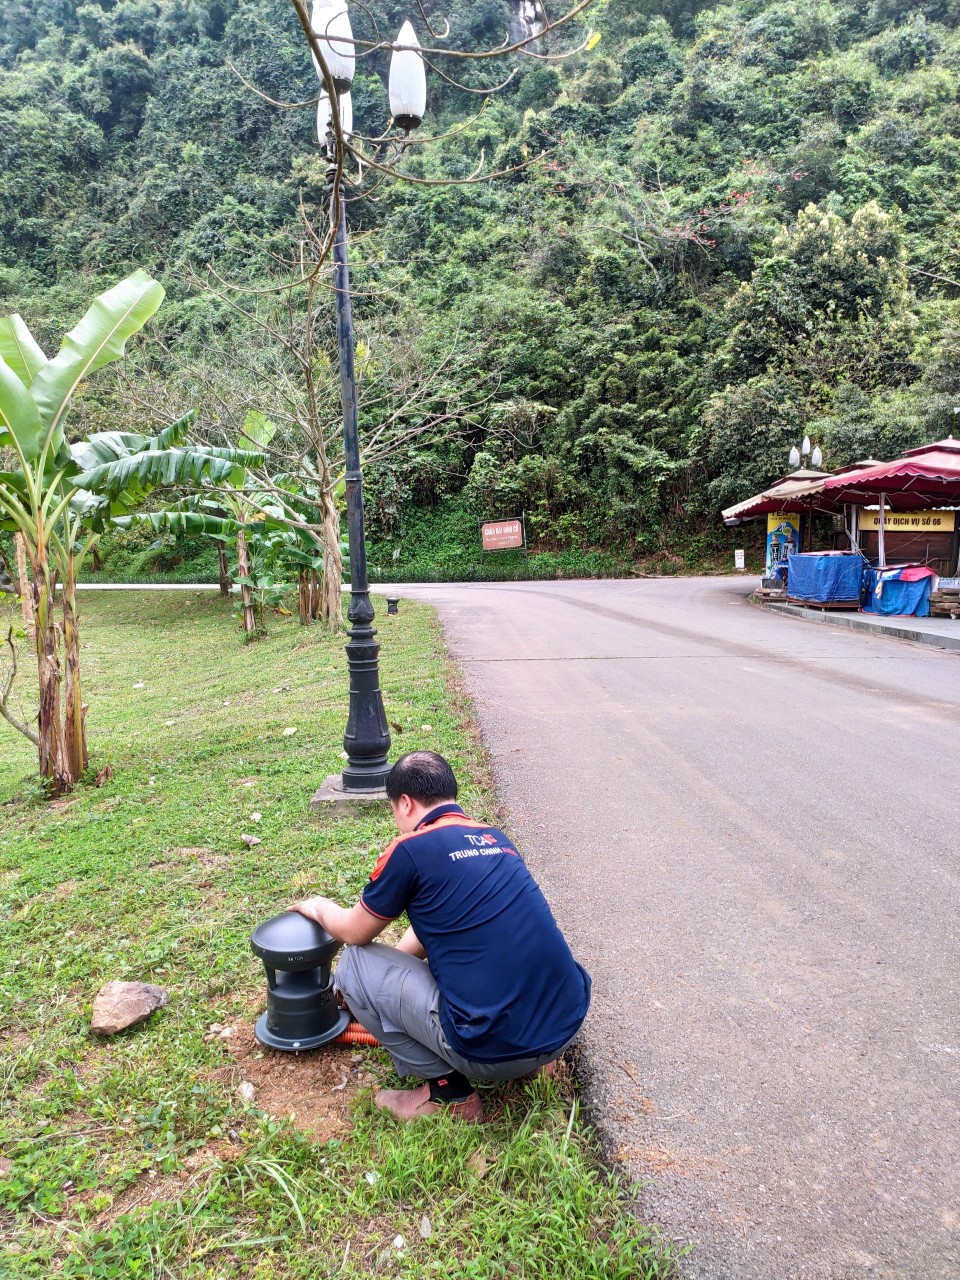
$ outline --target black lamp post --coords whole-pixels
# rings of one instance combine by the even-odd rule
[[[382,787],[390,766],[387,757],[391,741],[379,684],[379,653],[367,572],[354,362],[355,346],[351,307],[345,191],[342,183],[334,195],[338,211],[338,225],[333,250],[345,463],[345,480],[351,587],[348,640],[346,647],[350,689],[349,715],[343,742],[348,761],[342,772],[342,788],[349,792],[374,791]],[[333,102],[324,94],[318,105],[318,141],[324,146],[330,165],[328,176],[332,186],[336,173],[336,139],[331,125],[333,109],[337,111],[344,138],[352,132],[352,105],[349,92],[354,73],[355,51],[346,0],[316,0],[310,20],[337,91]],[[403,24],[390,67],[390,104],[395,122],[408,133],[421,123],[425,108],[426,90],[425,70],[416,35],[410,23]]]

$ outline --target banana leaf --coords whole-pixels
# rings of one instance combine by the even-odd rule
[[[235,536],[241,526],[237,521],[227,518],[216,517],[193,511],[181,511],[166,510],[155,512],[144,512],[115,518],[111,523],[115,527],[127,529],[140,525],[147,525],[157,532],[182,533],[194,535],[205,534],[222,539]]]
[[[260,455],[233,450],[185,449],[148,450],[97,466],[76,476],[73,481],[77,488],[96,490],[114,498],[127,491],[144,495],[159,486],[190,486],[205,481],[214,484],[228,480],[237,464],[255,465],[263,460]]]
[[[80,471],[86,472],[122,457],[129,457],[140,453],[150,445],[150,438],[136,433],[120,432],[102,432],[68,446],[70,454]]]
[[[0,319],[0,357],[18,377],[25,387],[29,388],[35,376],[47,362],[47,358],[18,313]]]
[[[41,450],[45,427],[35,402],[30,392],[12,368],[4,360],[0,360],[0,447],[12,444],[7,437],[12,436],[26,460],[31,461],[37,457]]]
[[[170,424],[151,440],[151,448],[160,450],[182,444],[186,437],[187,430],[196,417],[196,411],[191,409],[179,419]]]
[[[34,376],[30,391],[45,429],[41,444],[48,440],[53,451],[58,452],[63,443],[63,420],[71,398],[82,379],[91,373],[123,355],[127,339],[140,330],[161,304],[165,293],[163,287],[142,270],[138,270],[97,298],[77,325],[65,337],[58,355],[43,365]]]
[[[282,552],[283,561],[317,571],[322,571],[324,560],[323,553],[319,551],[313,554],[296,548],[288,548]]]

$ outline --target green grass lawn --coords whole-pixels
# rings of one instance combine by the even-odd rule
[[[132,1278],[445,1277],[665,1277],[673,1274],[666,1250],[628,1213],[622,1193],[600,1167],[577,1116],[571,1079],[494,1087],[484,1095],[491,1123],[471,1128],[445,1118],[406,1128],[375,1113],[372,1085],[393,1078],[383,1051],[337,1048],[292,1058],[258,1051],[249,1029],[263,1006],[264,973],[248,948],[251,927],[309,890],[353,900],[392,828],[385,810],[338,818],[312,815],[308,801],[322,778],[341,767],[345,674],[342,640],[276,617],[267,640],[244,647],[228,605],[213,595],[83,595],[83,657],[93,775],[109,763],[114,777],[50,805],[38,800],[32,749],[0,720],[0,1259],[3,1280],[25,1277]],[[483,759],[431,610],[405,601],[399,618],[381,618],[383,697],[395,728],[393,752],[427,745],[448,755],[461,779],[463,805],[479,817],[496,815]],[[87,1035],[93,996],[111,978],[151,980],[168,988],[171,1002],[143,1026],[103,1042]],[[258,1086],[252,1104],[237,1093],[243,1078]],[[248,849],[244,833],[263,841]]]

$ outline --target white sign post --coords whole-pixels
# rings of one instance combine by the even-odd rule
[[[734,551],[735,561],[735,568],[737,572],[745,572],[745,550],[739,549]]]

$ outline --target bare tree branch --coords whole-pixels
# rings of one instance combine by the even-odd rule
[[[39,747],[40,742],[38,733],[28,724],[21,720],[15,715],[10,706],[10,697],[18,669],[16,645],[14,639],[13,626],[9,626],[6,638],[6,643],[10,650],[11,656],[10,664],[0,692],[0,715],[17,731],[27,738],[35,747]]]

